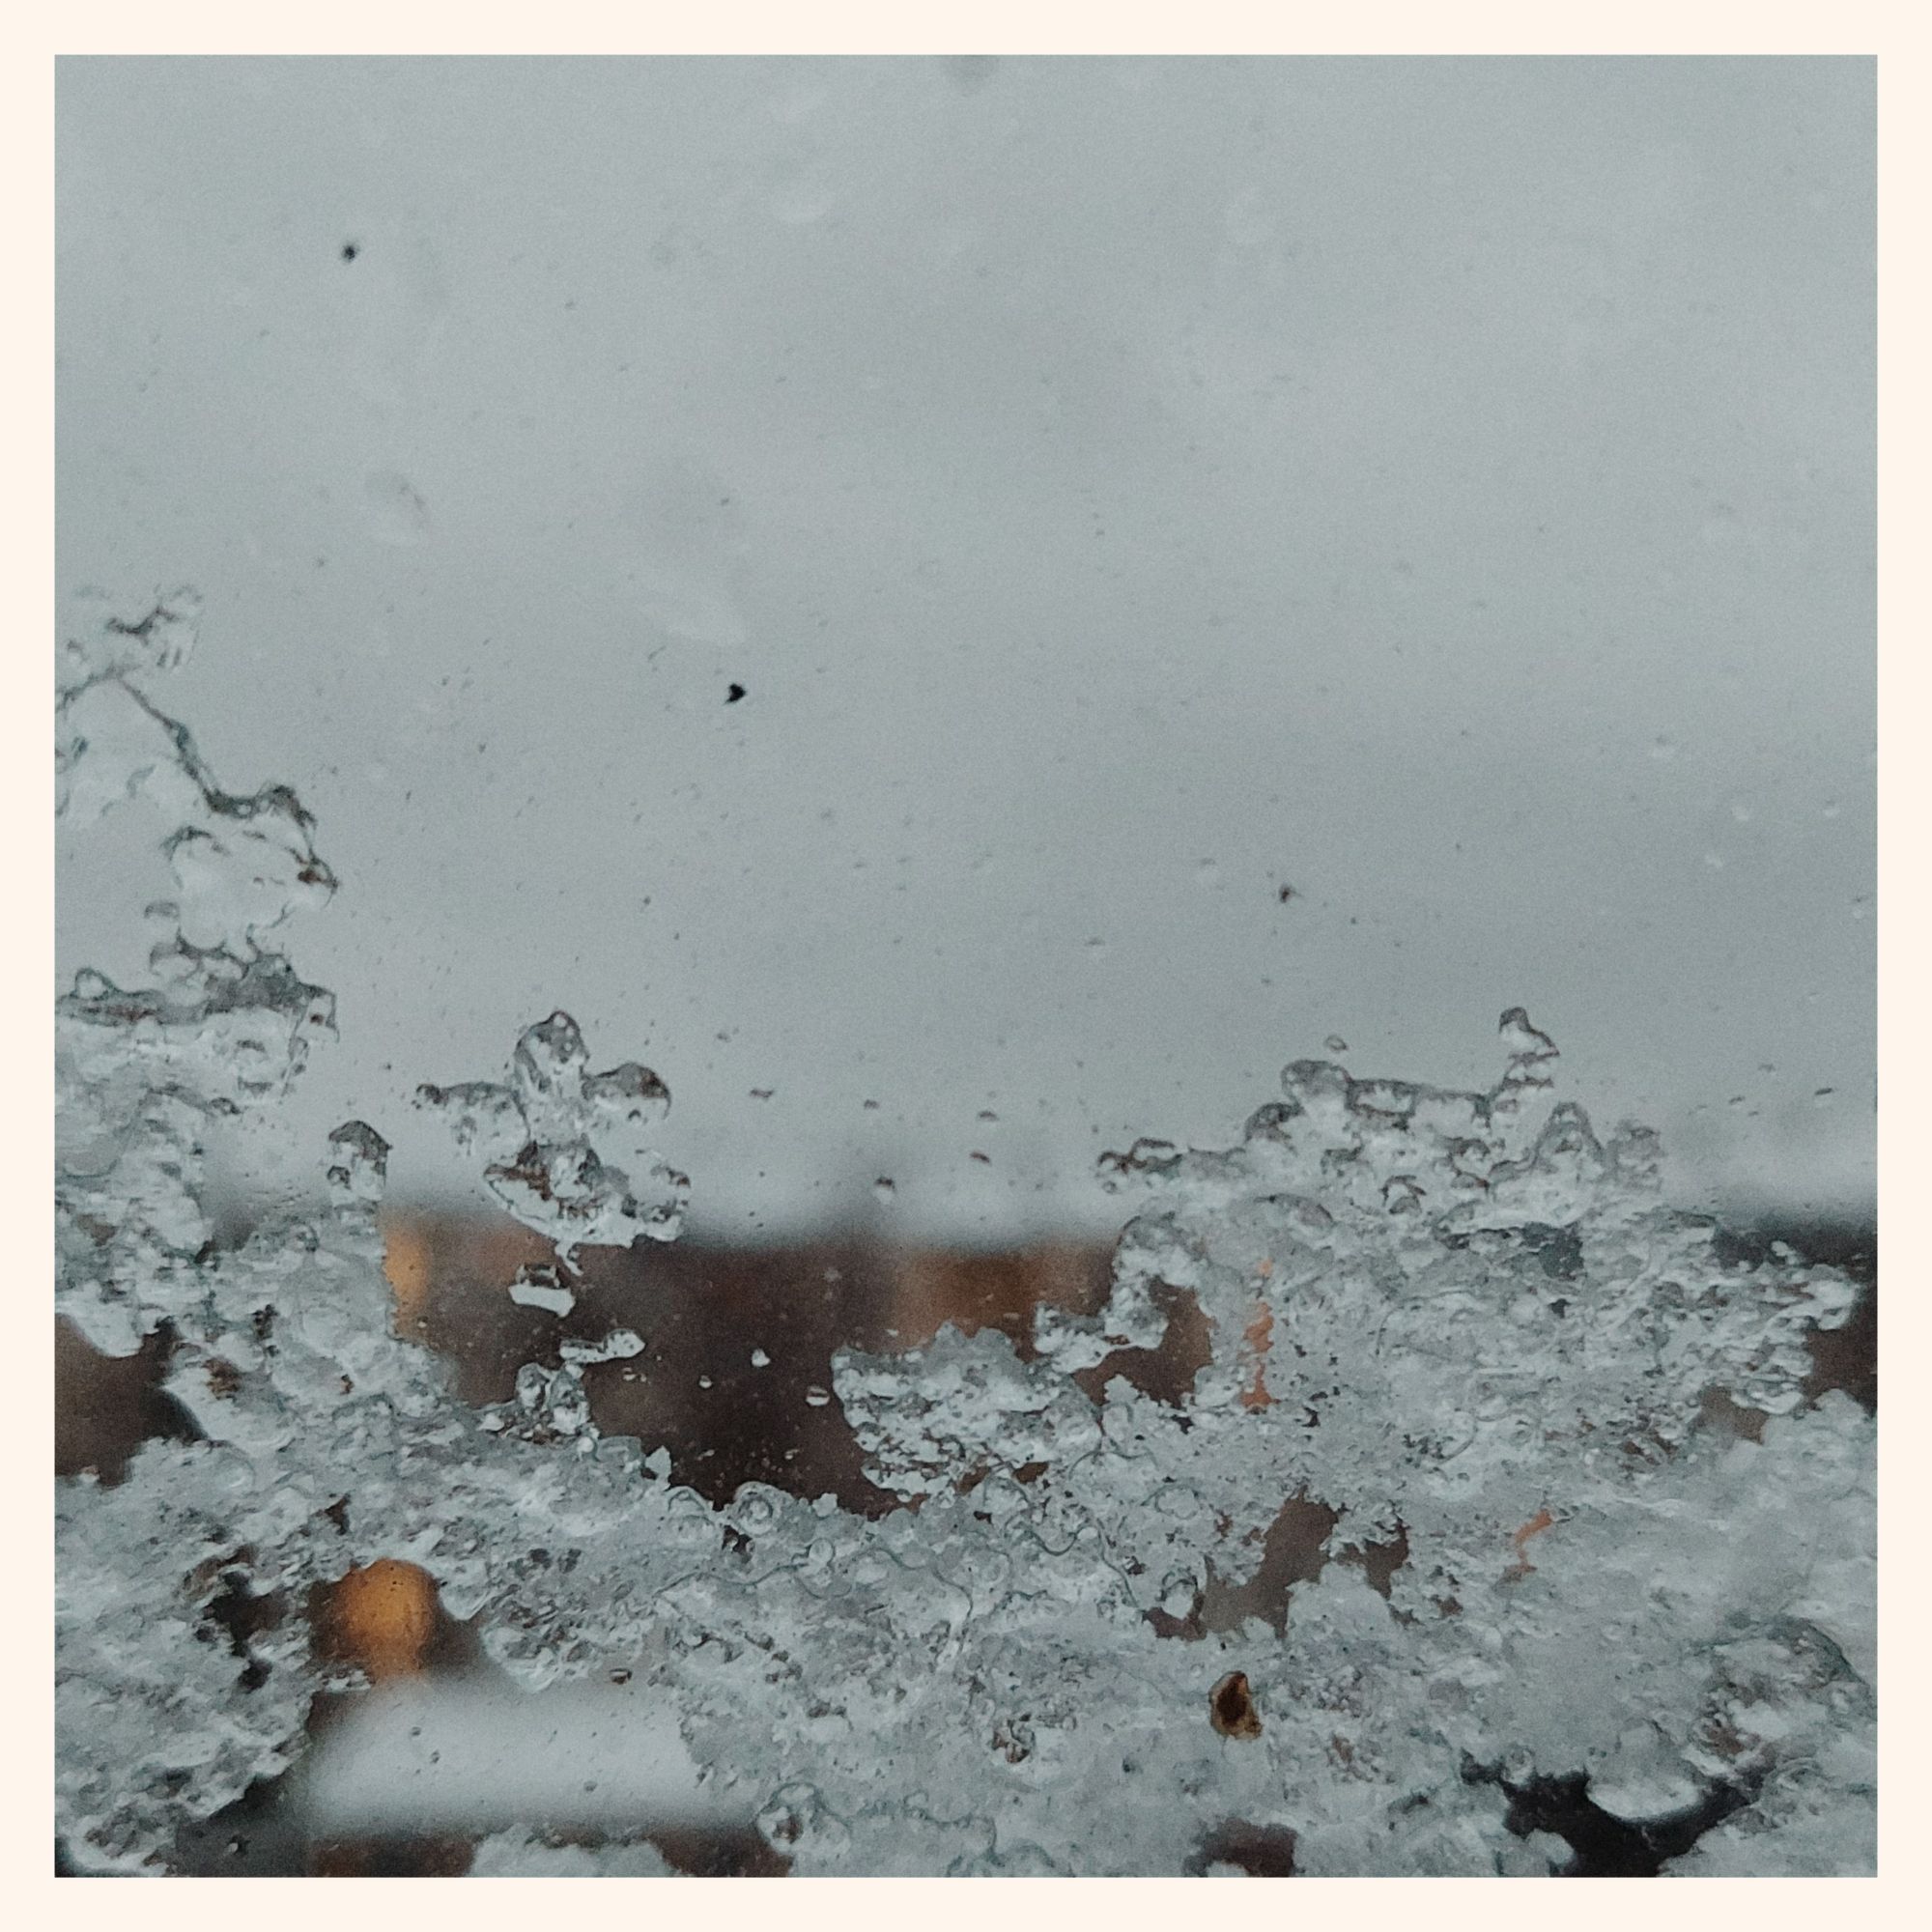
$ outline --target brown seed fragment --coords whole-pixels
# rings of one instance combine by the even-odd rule
[[[1544,1507],[1526,1523],[1515,1532],[1511,1540],[1517,1553],[1515,1559],[1504,1572],[1505,1579],[1513,1581],[1520,1580],[1534,1573],[1536,1566],[1529,1562],[1525,1550],[1527,1542],[1554,1526],[1554,1520],[1548,1508]]]
[[[1216,1732],[1225,1737],[1250,1739],[1261,1735],[1262,1723],[1245,1673],[1236,1671],[1228,1674],[1217,1683],[1210,1693],[1209,1706],[1210,1720]]]
[[[1266,1357],[1270,1348],[1274,1318],[1265,1301],[1256,1301],[1253,1319],[1244,1332],[1243,1342],[1253,1360],[1253,1382],[1241,1391],[1238,1401],[1245,1409],[1254,1410],[1272,1406],[1274,1399],[1265,1384],[1264,1376]]]

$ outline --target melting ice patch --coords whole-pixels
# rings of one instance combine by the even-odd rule
[[[1233,1147],[1200,1152],[1144,1140],[1107,1167],[1136,1198],[1106,1305],[1091,1317],[1044,1313],[1031,1345],[947,1329],[917,1355],[838,1358],[836,1393],[897,1510],[878,1520],[752,1483],[721,1509],[668,1481],[668,1456],[597,1432],[582,1379],[599,1361],[645,1359],[632,1331],[574,1341],[494,1409],[463,1408],[433,1357],[394,1337],[377,1222],[387,1153],[378,1123],[349,1122],[315,1151],[331,1203],[216,1251],[200,1144],[210,1117],[242,1113],[265,1134],[331,1009],[277,948],[291,917],[333,887],[293,792],[228,793],[144,687],[179,654],[186,599],[72,649],[58,720],[68,819],[141,798],[157,810],[181,896],[157,906],[153,983],[128,989],[85,973],[58,1003],[57,1307],[115,1353],[167,1324],[176,1338],[167,1385],[199,1439],[146,1443],[118,1486],[58,1486],[57,1829],[86,1869],[168,1871],[183,1833],[305,1757],[310,1700],[357,1679],[310,1640],[308,1593],[384,1557],[419,1564],[510,1685],[496,1729],[590,1708],[588,1685],[625,1682],[689,1796],[754,1827],[794,1873],[1534,1872],[1562,1866],[1575,1850],[1557,1829],[1583,1802],[1683,1871],[1859,1872],[1874,1864],[1874,1428],[1844,1396],[1804,1401],[1806,1334],[1847,1318],[1853,1285],[1786,1254],[1741,1265],[1659,1196],[1655,1139],[1553,1099],[1555,1047],[1518,1010],[1505,1016],[1497,1082],[1460,1094],[1298,1061]],[[557,1268],[526,1276],[524,1298],[559,1306],[582,1245],[673,1236],[684,1187],[651,1145],[668,1095],[636,1062],[599,1073],[565,1014],[527,1029],[503,1078],[423,1090],[499,1201],[557,1247]],[[568,1780],[539,1753],[471,1819],[478,1869],[659,1870],[637,1844],[555,1851],[530,1833],[572,1816]],[[1200,1613],[1259,1578],[1281,1522],[1329,1526],[1275,1623]],[[1141,1392],[1122,1371],[1166,1336],[1184,1308],[1208,1341],[1191,1386],[1169,1403]],[[1705,1426],[1712,1391],[1765,1418],[1754,1442]],[[461,1771],[423,1789],[440,1824],[486,1754]],[[316,1804],[341,1798],[316,1759]]]

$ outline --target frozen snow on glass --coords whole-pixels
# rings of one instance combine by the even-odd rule
[[[583,1378],[643,1350],[627,1328],[525,1368],[512,1402],[478,1413],[457,1404],[435,1358],[394,1335],[378,1222],[387,1149],[378,1124],[349,1122],[314,1151],[332,1204],[216,1247],[205,1143],[212,1121],[245,1118],[262,1137],[333,1010],[279,949],[290,919],[335,890],[292,791],[226,792],[147,688],[191,646],[196,602],[182,592],[67,647],[58,705],[59,810],[71,822],[135,806],[155,813],[173,895],[153,902],[153,983],[127,990],[89,971],[58,1001],[58,1310],[111,1354],[169,1324],[177,1338],[168,1383],[201,1439],[146,1442],[117,1487],[80,1478],[58,1487],[58,1830],[83,1869],[165,1872],[183,1833],[291,1765],[315,1815],[353,1830],[379,1777],[384,1817],[484,1833],[475,1871],[661,1872],[647,1831],[693,1819],[754,1829],[794,1873],[1176,1873],[1266,1866],[1307,1873],[1548,1873],[1572,1856],[1550,1825],[1577,1797],[1636,1828],[1666,1872],[1853,1873],[1874,1866],[1874,1423],[1842,1394],[1805,1402],[1806,1335],[1847,1319],[1854,1285],[1783,1250],[1750,1264],[1723,1259],[1712,1224],[1662,1201],[1655,1138],[1553,1098],[1555,1047],[1520,1009],[1504,1015],[1497,1083],[1461,1094],[1296,1061],[1232,1148],[1205,1152],[1144,1140],[1107,1167],[1134,1202],[1106,1304],[1092,1318],[1043,1311],[1032,1350],[990,1329],[893,1358],[840,1353],[833,1391],[897,1509],[875,1520],[753,1483],[721,1509],[669,1481],[669,1458],[596,1430]],[[669,1095],[635,1062],[599,1073],[575,1023],[555,1012],[515,1041],[507,1080],[422,1088],[497,1200],[557,1252],[512,1292],[532,1305],[567,1309],[582,1246],[674,1237],[687,1185],[651,1145]],[[364,1703],[361,1741],[304,1745],[311,1698],[359,1681],[309,1637],[309,1591],[385,1557],[421,1565],[523,1697],[451,1708],[404,1681]],[[1206,1323],[1209,1356],[1172,1404],[1117,1372],[1184,1311]],[[1281,1614],[1240,1609],[1277,1538],[1319,1530]],[[584,1844],[553,1841],[531,1776],[585,1766]],[[1716,1395],[1762,1419],[1756,1440],[1707,1426]]]

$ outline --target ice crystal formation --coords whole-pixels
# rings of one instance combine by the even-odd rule
[[[462,1148],[485,1160],[484,1176],[495,1196],[515,1217],[553,1239],[566,1264],[585,1244],[628,1246],[635,1238],[674,1239],[679,1231],[690,1181],[652,1152],[652,1132],[669,1108],[669,1091],[653,1071],[634,1062],[592,1075],[581,1033],[569,1015],[559,1012],[526,1030],[514,1050],[509,1085],[470,1082],[447,1090],[425,1084],[418,1092],[418,1102],[446,1116]],[[633,1185],[644,1186],[641,1202]]]
[[[1032,1348],[948,1328],[917,1354],[838,1357],[835,1391],[895,1511],[874,1520],[754,1484],[720,1509],[670,1481],[668,1457],[596,1430],[583,1376],[643,1347],[624,1328],[525,1370],[510,1404],[467,1409],[427,1352],[395,1337],[377,1222],[387,1147],[372,1124],[348,1122],[316,1153],[332,1204],[216,1248],[203,1142],[219,1117],[265,1134],[332,1009],[276,949],[290,915],[334,889],[292,791],[228,794],[143,686],[191,643],[194,601],[185,594],[68,648],[59,705],[60,811],[74,823],[141,798],[161,809],[175,896],[156,903],[153,983],[128,991],[85,972],[58,1004],[58,1307],[99,1349],[124,1355],[164,1323],[176,1337],[168,1385],[200,1439],[146,1442],[119,1485],[58,1485],[58,1831],[84,1869],[161,1873],[186,1833],[264,1778],[308,1772],[311,1700],[357,1681],[309,1636],[308,1593],[382,1557],[418,1563],[532,1711],[615,1684],[688,1772],[692,1803],[758,1833],[794,1873],[1543,1873],[1576,1868],[1577,1808],[1671,1872],[1859,1872],[1874,1865],[1874,1429],[1847,1397],[1804,1398],[1806,1333],[1846,1320],[1853,1285],[1784,1251],[1748,1265],[1722,1259],[1712,1224],[1664,1205],[1653,1137],[1629,1126],[1606,1138],[1551,1092],[1554,1046],[1518,1010],[1504,1016],[1502,1075],[1487,1093],[1453,1093],[1297,1061],[1233,1148],[1204,1153],[1145,1141],[1108,1164],[1135,1200],[1105,1307],[1090,1318],[1043,1312]],[[674,1236],[685,1185],[650,1146],[669,1095],[637,1064],[595,1074],[577,1026],[555,1013],[517,1041],[508,1081],[424,1089],[501,1204],[557,1248],[558,1268],[526,1273],[520,1296],[563,1308],[581,1246]],[[601,1844],[558,1844],[534,1817],[479,1819],[474,1871],[661,1872],[646,1817],[606,1822]],[[1163,1402],[1120,1373],[1192,1301],[1212,1345],[1190,1388]],[[1286,1524],[1310,1539],[1283,1608],[1257,1608],[1253,1588]],[[1764,1418],[1756,1440],[1709,1426],[1715,1397]]]

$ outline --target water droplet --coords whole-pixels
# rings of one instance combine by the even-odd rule
[[[876,1199],[883,1203],[892,1201],[895,1193],[895,1183],[891,1178],[882,1176],[875,1179],[872,1190]]]
[[[754,1348],[751,1353],[750,1359],[753,1367],[761,1369],[769,1365],[771,1359],[767,1352],[761,1348]]]
[[[1348,1042],[1338,1035],[1331,1034],[1324,1039],[1324,1046],[1327,1051],[1338,1054],[1349,1051]]]
[[[998,74],[1002,62],[997,55],[941,57],[939,65],[948,82],[962,95],[974,95],[983,91]]]
[[[629,1061],[606,1072],[588,1076],[582,1081],[582,1095],[592,1116],[594,1134],[659,1125],[668,1114],[671,1097],[665,1082],[650,1068]]]
[[[378,541],[393,547],[416,547],[429,543],[433,531],[427,501],[399,470],[382,470],[370,473],[365,480],[364,495],[370,527]]]
[[[827,1864],[835,1864],[850,1846],[850,1833],[842,1822],[828,1810],[814,1786],[797,1781],[779,1788],[757,1813],[756,1824],[763,1837],[783,1856],[796,1857],[805,1853]]]
[[[1531,1024],[1524,1009],[1518,1007],[1506,1010],[1500,1018],[1498,1030],[1506,1050],[1513,1060],[1535,1063],[1555,1059],[1558,1052],[1551,1038]]]
[[[359,1121],[353,1121],[333,1130],[328,1137],[329,1154],[327,1175],[332,1202],[338,1211],[374,1209],[382,1200],[385,1184],[389,1145],[371,1127]]]

